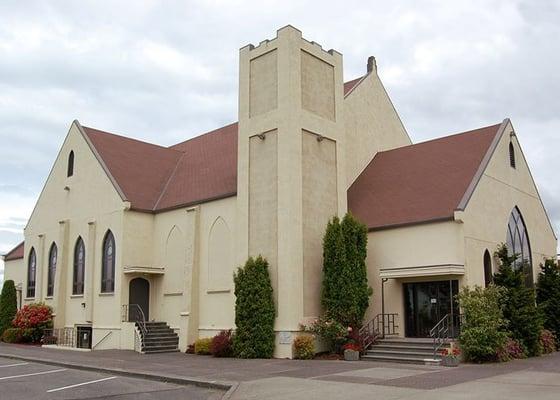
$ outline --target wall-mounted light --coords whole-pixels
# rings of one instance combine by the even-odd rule
[[[70,191],[70,187],[69,186],[65,186],[64,189],[66,191]]]
[[[324,138],[325,137],[321,135],[317,135],[317,138],[316,138],[318,142],[321,142]]]
[[[264,140],[265,140],[265,137],[266,139],[265,133],[262,133],[257,135],[259,139]]]

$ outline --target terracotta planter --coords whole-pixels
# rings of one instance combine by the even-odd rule
[[[355,350],[347,349],[344,352],[344,360],[347,361],[359,361],[360,359],[360,352]]]

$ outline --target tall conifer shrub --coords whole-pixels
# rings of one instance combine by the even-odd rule
[[[543,319],[543,324],[545,328],[553,332],[560,339],[560,266],[552,259],[547,259],[544,264],[541,264],[541,271],[538,278],[537,287],[537,303],[542,313]]]
[[[250,257],[243,267],[239,267],[234,276],[236,303],[235,304],[235,316],[236,330],[233,341],[233,349],[236,356],[242,358],[272,358],[274,351],[274,333],[275,307],[273,299],[273,290],[269,274],[269,265],[266,259],[260,256],[255,259]]]
[[[17,297],[15,285],[13,280],[6,280],[3,285],[2,290],[0,296],[0,338],[1,338],[5,330],[12,326],[12,322],[17,312]]]
[[[510,256],[506,245],[501,244],[495,254],[500,261],[499,271],[494,276],[494,283],[506,289],[506,294],[503,300],[503,308],[504,316],[508,321],[508,329],[511,333],[513,338],[522,343],[529,356],[539,355],[541,351],[539,339],[542,328],[542,321],[536,305],[536,300],[534,288],[526,286],[523,268],[514,268],[514,263],[517,258],[517,255]]]

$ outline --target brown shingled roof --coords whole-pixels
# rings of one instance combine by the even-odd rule
[[[500,124],[378,153],[348,190],[348,209],[371,229],[378,229],[429,221],[452,219],[455,211],[468,189],[500,129]]]
[[[8,261],[20,259],[24,258],[24,242],[21,242],[15,247],[3,256],[4,260],[4,261]]]

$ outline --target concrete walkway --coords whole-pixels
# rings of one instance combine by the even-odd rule
[[[227,396],[233,399],[373,399],[409,399],[419,400],[436,398],[465,399],[555,399],[560,398],[560,353],[537,358],[500,364],[474,365],[464,364],[457,368],[451,368],[368,362],[276,360],[254,360],[222,359],[178,353],[143,355],[130,351],[113,350],[89,352],[78,352],[19,345],[0,344],[0,356],[17,357],[55,364],[123,374],[180,383],[191,383],[225,390],[232,388]]]

